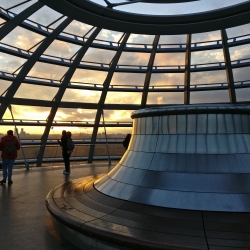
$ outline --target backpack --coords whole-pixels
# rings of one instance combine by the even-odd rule
[[[73,151],[74,147],[74,143],[71,138],[68,138],[67,141],[67,149],[71,151]]]
[[[9,139],[6,143],[5,149],[5,153],[8,155],[10,155],[14,154],[15,150],[14,141],[14,139],[10,140]]]

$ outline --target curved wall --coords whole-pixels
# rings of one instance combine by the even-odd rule
[[[103,193],[117,198],[139,203],[163,207],[184,209],[214,211],[250,212],[250,189],[249,185],[250,179],[250,123],[249,106],[220,105],[194,105],[190,106],[155,108],[136,111],[131,115],[134,119],[133,126],[133,133],[129,148],[117,166],[107,175],[95,183],[96,189]]]

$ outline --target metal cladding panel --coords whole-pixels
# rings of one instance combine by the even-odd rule
[[[133,151],[126,150],[122,158],[121,159],[118,164],[122,165],[126,165],[130,158],[130,156]]]
[[[197,130],[196,128],[197,128],[196,120],[197,116],[196,114],[191,114],[187,115],[187,134],[196,134]]]
[[[177,134],[186,134],[187,132],[187,126],[186,122],[187,120],[186,115],[178,115],[177,118]]]
[[[154,116],[152,117],[147,117],[146,120],[146,129],[145,134],[159,134],[159,116]]]
[[[176,152],[179,153],[185,153],[186,151],[186,135],[184,134],[182,135],[177,135],[177,147]]]
[[[135,168],[130,168],[126,167],[122,166],[124,167],[119,167],[114,169],[110,172],[109,172],[108,176],[112,179],[116,181],[128,184],[135,185],[139,186],[142,181],[144,177],[147,172],[147,170]]]
[[[235,133],[241,133],[243,132],[243,128],[242,123],[241,114],[234,114],[233,118],[234,118]]]
[[[196,138],[196,153],[199,154],[205,154],[207,151],[207,147],[206,136],[202,135],[197,135]]]
[[[217,114],[217,117],[218,131],[216,132],[221,133],[225,133],[226,130],[227,132],[226,127],[226,123],[225,114]]]
[[[196,151],[196,140],[195,135],[187,135],[186,144],[186,153],[189,154],[194,154]]]
[[[149,169],[154,153],[138,152],[136,152],[130,151],[126,160],[127,161],[120,161],[120,165],[128,167],[130,167],[142,169]]]
[[[168,152],[169,138],[169,136],[167,135],[162,135],[158,137],[157,145],[156,146],[156,150],[154,151],[159,152],[165,153]]]
[[[220,155],[212,154],[214,155],[200,154],[173,154],[155,153],[153,157],[152,162],[150,166],[150,170],[159,171],[177,172],[196,173],[205,173],[203,174],[210,173],[250,173],[250,154],[224,154]]]
[[[208,114],[208,121],[207,128],[208,126],[207,133],[210,134],[216,134],[217,132],[217,115],[215,114]]]
[[[155,150],[157,142],[158,135],[138,135],[138,139],[137,140],[138,144],[136,145],[135,146],[133,150],[135,151],[150,152],[155,152]]]
[[[235,129],[233,117],[233,114],[225,114],[225,118],[226,128],[227,133],[235,133]]]
[[[206,134],[207,132],[207,114],[198,114],[197,117],[197,134]]]
[[[138,139],[138,135],[135,135],[135,134],[131,136],[130,144],[129,145],[128,150],[133,150],[137,147],[138,141],[137,143]]]
[[[175,191],[200,192],[209,193],[207,192],[218,193],[240,193],[250,193],[250,174],[208,174],[186,173],[179,173],[167,172],[151,171],[151,170],[147,172],[140,186],[148,188],[159,189],[163,189]]]
[[[217,138],[216,135],[213,134],[207,137],[207,153],[210,154],[217,154],[218,152]]]
[[[250,127],[249,118],[250,116],[248,115],[244,115],[243,113],[241,117],[242,121],[243,133],[250,133]]]
[[[140,135],[146,134],[146,123],[147,117],[142,117],[144,118],[139,118],[140,120],[140,130],[136,132],[138,133],[136,134],[142,134]]]
[[[169,129],[169,134],[176,134],[177,132],[177,125],[176,127],[177,123],[177,116],[175,115],[170,115],[168,119]]]
[[[169,134],[169,116],[160,116],[159,123],[160,123],[159,126],[159,134]]]
[[[138,187],[133,185],[123,184],[125,183],[118,182],[110,178],[105,178],[105,180],[98,182],[98,181],[94,184],[96,189],[102,193],[116,198],[125,200],[129,200],[130,197]]]
[[[180,209],[200,210],[211,211],[217,211],[240,212],[250,212],[250,194],[235,194],[213,193],[184,192],[178,191],[174,191],[154,189],[139,187],[131,197],[128,201],[134,202],[138,202],[146,205],[150,205],[164,207]]]

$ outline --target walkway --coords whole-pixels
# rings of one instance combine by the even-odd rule
[[[13,176],[13,182],[12,186],[4,185],[0,185],[0,250],[10,250],[14,249],[31,250],[35,249],[36,250],[53,250],[70,249],[74,250],[78,249],[58,235],[54,228],[50,215],[45,206],[45,199],[49,191],[58,185],[66,181],[86,176],[92,176],[96,177],[101,174],[108,172],[111,167],[106,164],[95,164],[91,165],[83,165],[73,167],[70,176],[63,176],[61,167],[54,167],[53,169],[49,167],[43,168],[35,168],[27,172],[23,170],[14,171]],[[2,172],[0,172],[0,177],[2,180]]]

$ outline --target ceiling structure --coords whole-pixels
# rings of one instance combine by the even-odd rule
[[[154,15],[137,14],[116,9],[120,3],[129,3],[125,6],[141,3],[149,5],[152,1],[105,1],[105,6],[93,1],[67,0],[59,0],[19,1],[2,2],[0,12],[1,22],[0,31],[0,53],[1,67],[0,71],[1,91],[1,99],[0,114],[2,119],[0,132],[5,134],[6,126],[15,126],[8,109],[11,105],[17,127],[37,131],[41,136],[38,141],[27,142],[27,146],[38,145],[37,150],[32,157],[39,167],[46,158],[54,160],[46,151],[45,145],[57,145],[56,140],[52,141],[54,132],[66,127],[72,130],[73,135],[81,132],[89,134],[89,141],[78,140],[79,146],[84,144],[88,149],[85,155],[79,150],[74,159],[92,161],[99,158],[101,153],[97,151],[95,146],[98,141],[98,135],[106,129],[108,134],[125,134],[131,131],[132,123],[130,112],[143,108],[166,105],[205,103],[241,103],[249,104],[250,88],[250,24],[250,1],[244,1],[237,4],[236,1],[230,1],[231,5],[208,11],[191,14]],[[159,5],[188,4],[201,3],[205,1],[171,1],[154,1]],[[122,143],[115,139],[112,143]],[[119,156],[111,152],[114,158]]]

